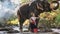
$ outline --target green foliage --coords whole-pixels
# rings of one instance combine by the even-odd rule
[[[28,0],[21,0],[22,3],[26,3],[30,1]]]
[[[12,14],[7,21],[7,25],[10,26],[14,24],[11,24],[11,21],[15,20],[17,17],[16,15]],[[9,25],[8,23],[9,21]]]
[[[53,12],[49,14],[54,14],[54,15],[49,17],[50,18],[50,20],[45,20],[45,18],[43,19],[40,18],[39,23],[41,24],[37,26],[40,26],[41,25],[45,27],[51,28],[50,27],[60,27],[60,14],[59,11]],[[51,18],[53,18],[53,20]],[[45,15],[45,14],[44,14]],[[40,17],[41,17],[41,16]],[[48,18],[48,17],[47,17]]]
[[[13,13],[8,20],[11,21],[11,20],[15,20],[17,17],[17,15],[16,17]]]
[[[55,22],[56,26],[60,26],[60,14],[58,14],[55,20]]]
[[[58,14],[55,20],[58,22],[60,22],[60,14]]]
[[[49,3],[51,0],[48,0]]]

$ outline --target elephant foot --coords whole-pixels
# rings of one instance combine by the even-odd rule
[[[23,32],[21,28],[20,31],[21,32]]]

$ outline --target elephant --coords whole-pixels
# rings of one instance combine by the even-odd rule
[[[52,1],[51,4],[47,1],[44,0],[44,1],[37,0],[33,2],[29,5],[30,4],[26,4],[22,6],[18,9],[17,14],[20,24],[20,29],[22,32],[22,27],[25,20],[30,18],[31,16],[32,11],[34,13],[37,18],[39,14],[45,12],[51,12],[53,8],[54,10],[58,9],[59,5],[60,4],[56,1]],[[52,8],[51,7],[50,5],[54,3],[56,3],[58,5]],[[35,21],[38,22],[38,20]]]

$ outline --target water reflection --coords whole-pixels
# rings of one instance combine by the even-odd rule
[[[8,33],[5,31],[0,31],[0,34],[54,34],[52,32],[40,33],[42,32],[38,33],[34,33],[28,32],[24,32],[20,33],[22,32],[18,33]]]
[[[0,34],[7,34],[7,31],[0,31]]]

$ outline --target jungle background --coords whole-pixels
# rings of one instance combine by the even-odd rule
[[[1,27],[8,26],[12,26],[13,25],[18,26],[19,22],[17,16],[17,11],[19,7],[23,4],[25,4],[33,2],[35,0],[0,0],[0,25]],[[44,12],[39,15],[40,17],[39,23],[38,26],[39,27],[42,25],[40,24],[45,24],[45,26],[50,27],[60,27],[60,4],[59,7],[57,10],[49,12]],[[25,24],[28,25],[29,25],[29,19],[27,19],[24,24],[25,26]],[[51,0],[47,0],[50,2],[51,2]],[[49,18],[48,16],[49,14]],[[45,17],[47,18],[44,18]]]

